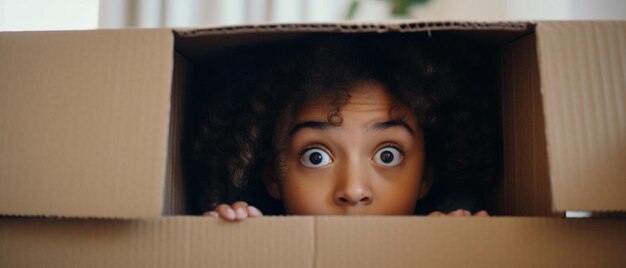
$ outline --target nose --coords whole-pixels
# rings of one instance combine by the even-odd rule
[[[355,165],[350,166],[345,168],[341,174],[337,184],[334,196],[335,203],[340,206],[362,206],[371,204],[373,201],[373,195],[370,187],[368,175],[366,170]]]

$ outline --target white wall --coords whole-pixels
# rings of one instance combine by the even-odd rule
[[[79,29],[90,29],[98,27],[98,0],[0,0],[0,31],[46,30]]]
[[[345,20],[351,0],[99,0],[0,0],[0,30],[35,30],[137,27],[195,27],[209,25],[219,25],[279,22],[325,22]],[[411,19],[426,20],[532,20],[555,19],[619,19],[626,20],[626,0],[431,0],[428,4],[415,6],[411,10]],[[360,8],[353,19],[359,21],[367,20],[374,21],[397,19],[389,14],[387,3],[381,0],[360,0]]]
[[[626,0],[595,0],[597,1],[589,0],[569,0],[570,10],[570,17],[576,19],[619,19],[623,20],[626,19]]]

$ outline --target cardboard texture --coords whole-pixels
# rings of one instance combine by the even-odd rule
[[[412,217],[316,217],[317,244],[316,267],[409,267],[430,266],[465,267],[618,267],[623,265],[626,260],[624,243],[626,236],[626,220],[580,220],[548,218],[505,217],[489,218],[434,218]]]
[[[504,178],[499,186],[494,202],[498,214],[525,216],[539,215],[548,216],[552,213],[545,134],[537,57],[536,45],[536,37],[532,35],[527,35],[514,42],[508,44],[501,49],[500,65],[501,71],[502,105],[504,152]]]
[[[48,215],[79,217],[149,218],[161,215],[169,122],[173,43],[170,29],[134,30],[21,33],[0,33],[0,114],[0,213],[6,215]]]
[[[220,220],[203,217],[165,217],[154,220],[138,221],[117,220],[33,219],[0,219],[0,267],[7,267],[309,267],[313,256],[313,224],[312,217],[297,217],[254,220],[232,224]]]
[[[188,30],[100,30],[96,31],[0,33],[0,157],[0,263],[0,267],[250,267],[364,267],[464,266],[563,267],[580,266],[621,267],[626,261],[626,221],[622,219],[562,219],[554,214],[565,210],[626,211],[624,169],[626,154],[626,22],[512,22],[490,23],[466,22],[408,22],[391,24],[300,24],[222,27]],[[493,198],[494,211],[501,215],[542,216],[538,217],[449,218],[405,217],[268,217],[232,224],[205,217],[163,215],[184,214],[184,189],[180,147],[188,74],[196,61],[227,48],[287,40],[313,32],[423,32],[428,35],[443,33],[467,39],[493,49],[499,67],[502,104],[504,151],[504,177]]]
[[[536,40],[535,35],[528,35],[521,38],[516,42],[504,46],[501,50],[500,64],[501,74],[501,88],[506,89],[502,91],[502,113],[504,149],[504,178],[498,186],[498,193],[494,198],[498,213],[510,215],[550,215],[552,211],[549,192],[548,164],[544,132],[543,113],[539,88],[539,74],[536,57],[529,57],[529,55],[538,55],[535,44]]]
[[[185,213],[185,197],[184,184],[182,179],[183,175],[182,160],[182,129],[184,115],[183,111],[186,95],[185,89],[188,87],[188,80],[189,64],[185,58],[177,52],[174,55],[174,69],[172,77],[171,112],[170,121],[167,172],[165,180],[165,195],[163,201],[163,215],[180,215]]]
[[[545,218],[436,218],[414,217],[266,217],[238,223],[227,223],[215,218],[188,217],[166,217],[148,221],[19,219],[13,218],[0,219],[0,266],[5,267],[315,267],[401,267],[434,266],[490,267],[621,267],[626,260],[626,221],[606,219],[589,220]]]
[[[541,87],[543,93],[551,177],[555,210],[622,211],[626,210],[626,164],[626,71],[626,22],[542,22],[537,25],[537,30],[541,77]]]

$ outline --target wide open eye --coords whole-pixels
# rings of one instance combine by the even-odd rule
[[[317,168],[325,166],[333,162],[329,154],[325,151],[321,149],[317,148],[312,148],[305,151],[301,156],[301,162],[306,166],[312,168]]]
[[[396,166],[400,164],[402,160],[402,154],[398,149],[391,146],[387,146],[377,151],[374,157],[374,161],[378,164],[389,167]]]

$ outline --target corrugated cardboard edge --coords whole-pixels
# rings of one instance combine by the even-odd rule
[[[259,33],[260,32],[338,32],[342,33],[363,32],[417,32],[441,30],[495,30],[518,31],[525,31],[534,22],[484,22],[450,21],[428,22],[420,21],[406,21],[402,22],[363,22],[321,23],[298,23],[276,24],[241,25],[233,26],[218,26],[199,29],[176,29],[175,32],[182,36],[188,37],[193,36],[224,34]]]
[[[428,266],[495,267],[619,267],[626,263],[626,221],[619,219],[586,219],[580,220],[549,218],[499,217],[484,218],[470,217],[311,217],[265,217],[233,223],[211,218],[210,217],[165,217],[146,221],[17,219],[0,218],[0,267],[360,267],[405,267]]]
[[[626,107],[626,29],[626,21],[595,21],[591,22],[579,21],[573,22],[547,21],[538,23],[536,30],[537,34],[541,81],[550,167],[550,178],[552,186],[553,208],[558,211],[572,210],[583,211],[626,211],[626,176]]]

